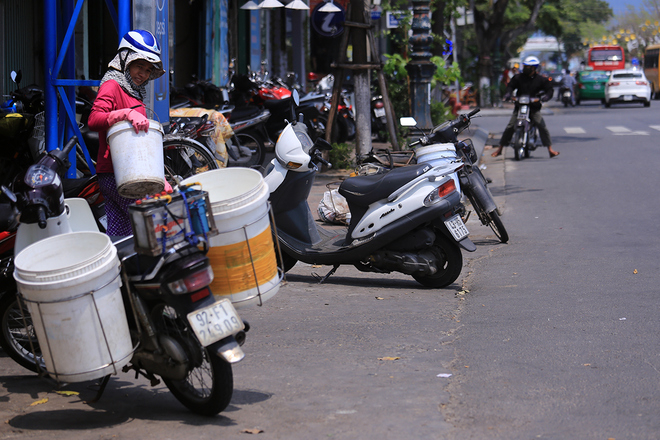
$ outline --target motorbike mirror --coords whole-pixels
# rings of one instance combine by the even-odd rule
[[[292,97],[294,101],[296,106],[299,106],[300,102],[300,97],[297,89],[294,89],[292,92]]]
[[[10,76],[13,82],[14,82],[17,84],[19,84],[22,78],[22,72],[20,69],[18,72],[14,71],[11,72]]]
[[[12,203],[16,203],[17,202],[17,198],[15,194],[5,186],[1,184],[0,188],[0,192],[6,196]]]
[[[401,117],[400,120],[400,125],[404,127],[414,127],[417,125],[416,121],[414,117]]]

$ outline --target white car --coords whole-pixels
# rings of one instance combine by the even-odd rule
[[[649,82],[642,71],[633,69],[623,69],[621,70],[614,70],[605,86],[605,107],[609,108],[612,103],[619,103],[642,102],[646,108],[650,106],[651,90]]]

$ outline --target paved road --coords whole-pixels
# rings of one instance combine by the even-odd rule
[[[297,264],[279,293],[262,307],[240,312],[253,326],[245,346],[247,358],[235,367],[235,394],[229,409],[216,418],[206,419],[189,414],[162,386],[151,388],[146,381],[124,373],[112,379],[103,398],[93,405],[82,402],[94,395],[89,383],[67,386],[79,396],[59,395],[50,383],[30,375],[7,358],[0,357],[0,418],[0,438],[105,439],[142,438],[247,438],[253,433],[263,439],[445,439],[609,439],[652,439],[658,437],[659,368],[657,328],[658,290],[656,286],[658,239],[654,201],[659,179],[654,169],[660,154],[654,140],[657,102],[649,109],[626,107],[606,111],[596,104],[573,109],[553,108],[546,118],[561,156],[550,160],[542,149],[529,160],[514,163],[508,150],[504,158],[492,159],[487,148],[482,159],[511,238],[509,245],[499,244],[489,229],[471,221],[468,226],[479,249],[466,254],[462,277],[446,290],[423,289],[406,276],[365,274],[344,266],[324,285],[318,285],[311,274],[329,269]],[[478,118],[477,123],[497,136],[508,116],[495,115]]]

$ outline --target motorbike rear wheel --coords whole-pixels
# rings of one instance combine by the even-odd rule
[[[414,279],[425,287],[438,288],[443,288],[454,282],[460,275],[462,268],[462,254],[460,248],[457,243],[450,239],[440,232],[438,232],[432,250],[438,260],[444,263],[438,266],[438,271],[435,275],[425,276],[413,275]]]
[[[26,303],[19,306],[18,298],[15,290],[10,290],[3,293],[0,299],[0,344],[5,352],[17,363],[29,370],[38,373],[37,363],[38,361],[42,370],[45,370],[45,365],[36,336],[31,317],[28,311]],[[23,317],[21,313],[21,306],[25,315],[27,326],[24,324]],[[36,358],[32,351],[32,345],[36,353]]]
[[[166,138],[163,143],[165,172],[165,178],[173,187],[177,184],[188,177],[202,172],[220,168],[212,152],[209,151],[207,147],[195,140],[183,137]]]
[[[264,164],[265,156],[265,147],[263,142],[258,135],[253,134],[249,132],[236,133],[234,137],[238,142],[239,151],[245,148],[250,151],[250,155],[244,155],[242,151],[238,160],[234,160],[231,156],[228,159],[228,167],[240,167],[257,168]]]
[[[221,412],[229,405],[233,392],[233,375],[231,365],[208,350],[200,344],[190,328],[185,316],[178,315],[174,309],[161,303],[152,313],[160,333],[168,335],[179,342],[186,352],[189,364],[187,377],[183,380],[174,380],[163,377],[163,381],[178,401],[194,413],[205,416],[214,416]]]

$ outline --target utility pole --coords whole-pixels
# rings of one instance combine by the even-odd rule
[[[362,69],[360,70],[354,70],[354,83],[356,110],[356,154],[359,156],[365,156],[371,151],[371,102],[370,69]],[[353,51],[353,64],[364,65],[368,64],[367,35],[366,29],[359,27],[355,27],[351,32]],[[351,21],[355,23],[364,23],[366,7],[365,0],[351,0]],[[376,62],[379,60],[370,60]]]
[[[432,55],[430,49],[433,38],[430,32],[431,28],[430,15],[430,0],[412,0],[413,7],[412,34],[409,40],[412,47],[411,60],[406,67],[411,81],[411,108],[413,116],[416,120],[419,127],[423,129],[432,129],[433,125],[430,115],[431,87],[431,80],[437,67],[430,61]]]

